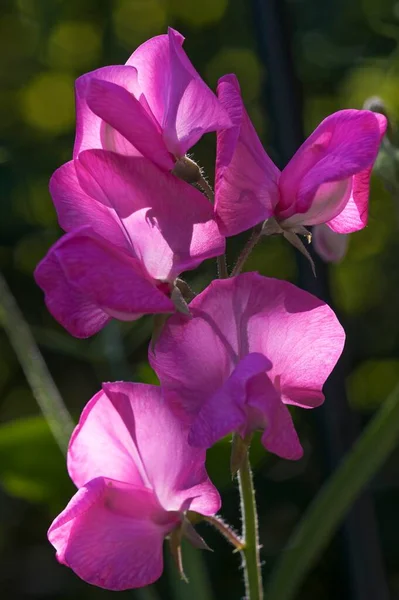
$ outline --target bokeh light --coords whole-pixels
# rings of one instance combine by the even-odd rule
[[[229,0],[203,0],[199,1],[195,0],[167,0],[171,12],[176,18],[189,25],[200,27],[206,25],[215,23],[221,20],[228,8]]]
[[[21,97],[21,109],[24,120],[27,124],[45,133],[52,134],[58,134],[69,131],[73,128],[75,115],[74,106],[74,79],[69,75],[57,72],[45,72],[38,75],[22,90]]]
[[[167,11],[163,0],[118,0],[114,3],[113,14],[113,21],[115,33],[122,45],[132,52],[138,44],[142,43],[148,38],[157,34],[164,33],[167,25]]]
[[[61,22],[53,29],[49,37],[48,44],[48,62],[52,67],[79,70],[87,69],[94,66],[98,63],[102,45],[102,34],[98,27],[92,23],[88,22]]]

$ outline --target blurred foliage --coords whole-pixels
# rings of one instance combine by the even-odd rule
[[[51,511],[56,511],[62,509],[66,497],[74,493],[74,487],[67,475],[65,465],[65,460],[53,437],[45,420],[41,417],[32,417],[23,419],[17,419],[0,426],[0,477],[5,490],[11,494],[24,499],[36,502],[44,502],[50,506]]]
[[[31,274],[36,264],[61,233],[46,185],[52,172],[71,157],[74,133],[73,81],[82,73],[109,64],[123,64],[139,43],[172,25],[186,36],[185,48],[197,69],[213,88],[224,73],[237,73],[248,110],[271,157],[275,151],[268,135],[268,125],[275,118],[265,110],[268,74],[258,55],[250,0],[2,0],[0,10],[0,188],[2,212],[0,220],[0,264],[31,327],[70,411],[76,416],[103,381],[125,377],[153,384],[157,381],[147,362],[147,344],[151,329],[151,319],[112,325],[92,340],[74,340],[48,314]],[[0,549],[5,559],[0,562],[0,586],[7,600],[90,598],[106,598],[107,593],[84,586],[57,564],[44,534],[58,507],[67,502],[72,491],[63,458],[52,441],[5,336],[0,329]],[[360,108],[367,97],[378,94],[399,121],[399,4],[391,0],[324,0],[285,0],[293,36],[286,44],[292,44],[296,71],[302,84],[305,131],[309,133],[329,112],[347,107]],[[346,384],[351,406],[362,415],[373,411],[399,380],[399,265],[399,197],[392,197],[376,177],[372,186],[369,226],[361,232],[351,235],[348,254],[342,263],[329,268],[332,299],[347,330],[353,364]],[[323,480],[323,460],[318,431],[307,414],[297,423],[306,457],[298,463],[288,463],[263,454],[258,443],[254,447],[262,542],[267,560],[266,571],[280,553],[299,514],[317,492]],[[281,239],[273,238],[258,244],[245,268],[295,282],[299,274],[293,249]],[[238,598],[241,592],[236,558],[230,555],[225,545],[207,531],[218,559],[208,560],[217,597]],[[230,444],[224,439],[208,454],[209,471],[223,490],[223,514],[237,526],[237,497],[228,472]],[[341,596],[333,574],[339,558],[332,548],[327,560],[311,577],[300,598],[322,597],[331,600]],[[391,487],[381,499],[382,514],[396,534],[393,542],[382,539],[391,582],[399,580],[399,556],[395,548],[399,526]],[[212,179],[215,153],[214,136],[208,135],[194,148],[194,155]],[[215,265],[209,261],[187,279],[198,293],[215,275]],[[248,234],[228,241],[228,262],[231,267]],[[395,486],[398,481],[397,461],[393,467]],[[161,580],[161,597],[169,597]]]

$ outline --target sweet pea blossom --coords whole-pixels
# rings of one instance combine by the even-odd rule
[[[68,233],[57,242],[37,267],[35,273],[36,281],[45,293],[46,304],[52,315],[75,337],[87,337],[99,331],[112,317],[123,320],[135,320],[144,314],[159,313],[172,313],[175,309],[174,298],[176,277],[183,271],[197,267],[204,259],[223,254],[226,240],[221,236],[215,220],[213,208],[204,196],[190,185],[163,171],[146,158],[126,156],[103,150],[82,151],[78,157],[59,168],[51,178],[50,189],[61,226]]]
[[[307,234],[305,227],[325,222],[336,233],[349,233],[363,228],[367,224],[368,208],[369,182],[372,166],[377,156],[380,143],[386,129],[387,121],[383,115],[366,110],[341,110],[327,117],[305,141],[282,172],[276,167],[263,148],[243,104],[237,79],[231,74],[220,79],[218,86],[218,97],[230,116],[234,127],[218,133],[216,188],[216,209],[222,232],[227,236],[232,236],[269,219],[269,233],[295,233]]]
[[[181,525],[187,509],[205,515],[214,515],[220,508],[219,494],[208,478],[205,468],[205,451],[190,447],[187,442],[187,433],[163,400],[160,388],[150,385],[118,382],[106,384],[88,403],[71,438],[68,451],[68,472],[78,490],[62,513],[53,521],[47,536],[56,549],[59,562],[68,566],[86,582],[111,590],[121,590],[140,587],[150,584],[160,577],[163,569],[162,547],[164,538]]]
[[[317,407],[324,402],[322,387],[341,354],[345,338],[344,331],[331,308],[317,298],[287,282],[263,277],[255,273],[246,273],[233,278],[214,281],[190,303],[191,321],[181,315],[174,315],[168,321],[158,341],[154,352],[150,352],[150,361],[160,380],[167,399],[178,415],[190,425],[189,444],[200,447],[209,447],[219,439],[231,432],[238,432],[243,439],[257,429],[264,430],[261,441],[267,450],[287,459],[299,459],[303,452],[286,404],[309,408]]]
[[[146,156],[163,169],[172,170],[177,159],[184,157],[185,153],[206,133],[231,126],[230,118],[215,95],[203,81],[189,60],[182,47],[184,36],[169,27],[168,34],[154,37],[144,43],[134,52],[125,65],[103,67],[80,77],[76,83],[76,100],[77,126],[74,153],[75,158],[84,149],[101,148],[124,154]]]
[[[318,255],[322,258],[324,262],[330,262],[337,263],[344,259],[348,247],[349,235],[337,233],[330,228],[325,224],[315,225],[312,231],[312,241],[314,248]]]

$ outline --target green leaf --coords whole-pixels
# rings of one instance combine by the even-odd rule
[[[292,600],[307,574],[331,539],[349,509],[369,480],[373,477],[397,444],[399,433],[399,385],[381,407],[335,473],[330,478],[307,511],[288,542],[288,547],[272,575],[264,597],[268,600]]]
[[[53,509],[58,509],[63,507],[75,491],[74,487],[68,476],[64,456],[56,443],[44,418],[40,417],[30,417],[5,423],[0,426],[0,480],[6,491],[12,495],[34,502],[46,503]]]

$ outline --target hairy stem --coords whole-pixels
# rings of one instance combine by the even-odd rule
[[[202,175],[198,181],[198,185],[200,186],[207,197],[212,204],[214,204],[215,199],[215,195],[213,190],[211,186],[203,175]]]
[[[232,277],[238,275],[241,271],[245,263],[255,246],[261,238],[262,224],[254,228],[251,235],[238,258],[236,263],[230,276]]]
[[[249,452],[247,452],[238,471],[239,489],[240,493],[243,528],[244,547],[242,552],[245,575],[246,600],[263,600],[263,594],[258,537],[258,522],[254,488],[249,459]]]
[[[17,356],[35,398],[61,450],[66,453],[69,441],[74,425],[71,417],[51,376],[44,360],[36,344],[32,334],[3,276],[0,273],[0,321],[6,332]]]
[[[217,257],[217,263],[218,275],[219,279],[224,279],[229,277],[227,267],[226,259],[226,255],[224,254],[222,255]]]

